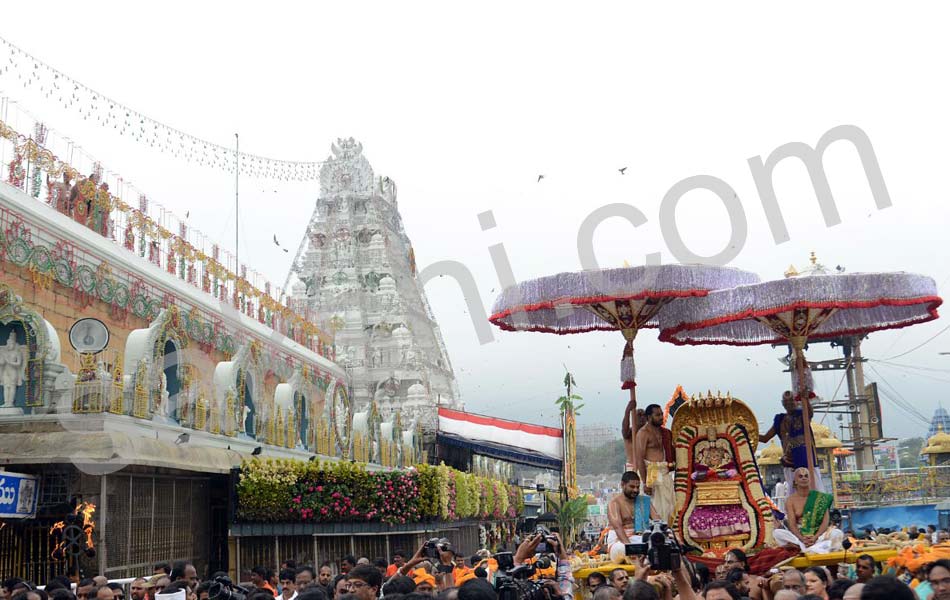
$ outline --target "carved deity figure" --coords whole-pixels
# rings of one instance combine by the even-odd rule
[[[169,394],[167,390],[167,379],[165,374],[163,371],[160,375],[160,395],[158,406],[156,406],[156,413],[163,417],[168,417],[169,403]]]
[[[3,397],[2,408],[13,407],[17,388],[23,384],[24,380],[25,363],[23,350],[24,346],[17,344],[14,333],[10,331],[5,346],[0,347],[0,384],[3,390]]]

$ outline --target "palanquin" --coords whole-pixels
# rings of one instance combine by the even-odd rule
[[[771,502],[766,495],[754,456],[758,438],[758,424],[750,408],[738,398],[711,392],[705,395],[694,396],[679,406],[673,417],[672,428],[676,467],[675,474],[675,509],[673,524],[681,539],[712,554],[719,554],[736,547],[748,552],[755,548],[773,544],[774,519]]]

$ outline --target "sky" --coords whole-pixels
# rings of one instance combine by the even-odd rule
[[[27,2],[4,6],[0,36],[107,96],[198,137],[229,146],[239,131],[242,151],[291,160],[323,160],[337,137],[356,137],[377,174],[392,177],[399,185],[399,207],[420,268],[442,260],[460,261],[473,273],[486,312],[501,287],[487,248],[502,243],[518,281],[581,268],[575,242],[583,219],[605,204],[624,203],[640,209],[648,220],[640,228],[615,217],[597,227],[593,244],[601,267],[644,264],[646,255],[659,252],[664,262],[676,262],[659,226],[659,202],[675,183],[700,174],[720,178],[733,188],[748,222],[748,236],[731,265],[778,279],[790,264],[805,267],[813,250],[823,264],[853,272],[905,270],[932,276],[946,298],[950,281],[946,233],[950,218],[945,181],[950,97],[943,58],[950,54],[945,5],[937,2],[900,6],[878,2],[767,4],[752,2],[645,5],[638,3],[486,2],[470,5],[440,2],[52,3],[40,14]],[[627,398],[619,386],[620,334],[549,335],[493,331],[493,342],[480,344],[459,287],[446,277],[426,285],[469,411],[553,424],[565,366],[572,371],[586,402],[579,423],[618,422]],[[189,213],[191,226],[234,248],[234,176],[173,159],[88,121],[1,76],[0,89],[177,215]],[[639,402],[665,403],[679,384],[688,392],[726,390],[750,404],[761,423],[769,422],[789,381],[777,360],[785,351],[771,348],[678,347],[658,342],[652,330],[636,338]],[[240,184],[241,261],[282,285],[317,198],[318,184],[245,179]],[[791,239],[775,243],[747,161],[793,141],[815,145],[824,132],[841,125],[859,126],[873,146],[893,206],[878,211],[853,146],[836,142],[825,152],[825,166],[842,223],[826,227],[803,164],[791,158],[776,166],[774,183]],[[869,377],[929,417],[950,389],[950,335],[945,318],[903,330],[871,334],[864,344]],[[676,213],[677,231],[696,254],[714,255],[730,240],[730,222],[720,199],[700,189],[684,194]],[[926,426],[888,398],[881,397],[885,434],[897,438],[923,435]],[[842,397],[841,373],[816,375],[818,395]],[[482,232],[476,215],[491,210],[498,226]],[[833,349],[813,345],[809,359],[832,358]],[[274,234],[292,250],[285,254],[270,241]],[[837,432],[833,415],[824,419]]]

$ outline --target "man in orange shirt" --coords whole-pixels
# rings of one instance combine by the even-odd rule
[[[469,579],[474,578],[474,573],[472,569],[465,566],[465,557],[458,553],[455,553],[454,560],[453,579],[455,587],[460,585]]]
[[[387,578],[391,577],[396,574],[399,570],[405,563],[405,552],[398,550],[394,552],[392,559],[393,563],[386,569],[386,576]]]
[[[266,590],[273,596],[277,595],[275,588],[271,585],[270,580],[272,576],[272,572],[262,566],[258,566],[251,570],[251,582],[258,590]]]

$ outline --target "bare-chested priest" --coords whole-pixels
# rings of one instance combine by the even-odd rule
[[[637,471],[643,483],[643,492],[652,498],[652,506],[661,520],[668,522],[673,513],[675,505],[674,486],[671,470],[675,469],[671,431],[663,426],[664,418],[662,408],[656,404],[651,404],[645,408],[646,424],[637,431],[636,442]]]
[[[607,545],[610,550],[610,555],[614,558],[615,548],[619,556],[624,556],[623,544],[641,542],[640,534],[648,528],[651,520],[659,518],[652,506],[650,498],[639,493],[640,487],[640,479],[636,472],[628,471],[623,474],[621,481],[621,492],[613,497],[609,502],[607,513],[610,530],[607,537]]]

